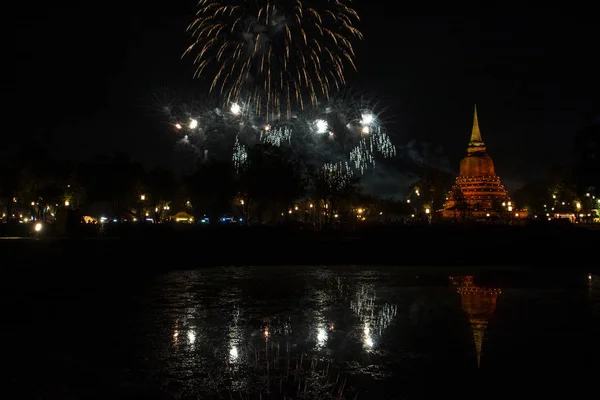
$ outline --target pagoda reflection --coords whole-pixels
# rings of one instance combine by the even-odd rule
[[[478,286],[474,282],[473,276],[451,276],[450,280],[456,287],[458,293],[461,297],[461,306],[463,310],[468,316],[470,325],[474,340],[476,352],[478,369],[480,367],[482,350],[483,338],[491,317],[496,308],[497,298],[501,293],[501,289],[497,288],[486,288]]]

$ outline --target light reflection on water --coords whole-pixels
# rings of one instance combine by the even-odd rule
[[[390,349],[386,336],[390,327],[398,320],[398,301],[410,302],[416,292],[409,287],[406,292],[388,290],[379,296],[372,271],[340,274],[332,270],[313,268],[224,268],[212,270],[176,272],[164,275],[156,281],[148,297],[147,313],[140,316],[139,324],[148,324],[149,339],[155,349],[149,362],[153,368],[160,368],[156,375],[170,377],[162,382],[165,389],[176,387],[183,393],[204,392],[222,393],[230,390],[242,392],[277,390],[290,395],[299,391],[319,397],[338,396],[350,389],[349,372],[354,376],[367,375],[372,379],[383,379],[392,375],[390,365],[401,361],[385,358]],[[419,358],[418,352],[406,348],[404,356]]]
[[[511,313],[502,310],[521,298],[518,289],[505,292],[498,287],[475,284],[473,276],[448,276],[425,284],[415,274],[392,272],[386,269],[305,267],[245,267],[173,272],[158,278],[142,301],[146,305],[136,322],[146,334],[146,368],[153,371],[153,382],[175,397],[199,394],[228,396],[232,393],[241,398],[255,394],[272,398],[354,398],[357,394],[366,393],[366,398],[408,398],[423,391],[423,373],[443,369],[436,379],[458,379],[466,374],[476,373],[488,353],[493,354],[499,340],[492,339],[504,334],[500,318]],[[586,275],[588,299],[593,314],[599,320],[600,291],[597,281]]]

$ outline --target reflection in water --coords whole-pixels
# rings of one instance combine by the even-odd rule
[[[273,270],[249,268],[242,269],[223,269],[180,272],[165,275],[157,285],[151,298],[154,303],[149,309],[153,315],[143,317],[145,321],[153,321],[151,329],[157,326],[171,327],[163,338],[151,337],[155,359],[151,365],[167,368],[161,373],[174,381],[161,382],[169,391],[174,387],[178,396],[201,393],[236,397],[269,393],[275,394],[277,398],[293,398],[300,394],[305,398],[346,398],[353,381],[360,375],[382,380],[391,373],[389,369],[397,359],[383,359],[388,352],[384,338],[399,309],[388,291],[381,299],[376,295],[379,288],[369,282],[373,280],[372,275],[357,276],[339,275],[332,270],[304,268],[298,277],[288,271],[281,280]]]
[[[360,285],[356,291],[350,303],[350,308],[359,318],[363,327],[363,342],[364,346],[367,351],[374,347],[376,338],[382,336],[384,332],[389,326],[397,314],[397,306],[393,304],[385,303],[378,307],[376,301],[376,293],[373,285]]]
[[[600,279],[598,279],[598,275],[594,275],[590,273],[588,276],[588,304],[591,310],[592,316],[595,318],[600,318]]]
[[[461,297],[461,305],[464,312],[468,314],[470,324],[474,339],[477,358],[477,366],[480,367],[483,339],[490,319],[496,308],[497,297],[501,294],[501,289],[497,288],[485,288],[475,285],[473,280],[473,276],[451,276],[450,280],[457,287],[457,291]]]
[[[25,398],[90,398],[89,393],[98,393],[94,398],[237,399],[392,399],[443,398],[451,396],[509,398],[523,386],[534,392],[557,392],[556,385],[565,381],[571,394],[574,389],[570,375],[577,376],[576,381],[593,382],[594,364],[600,354],[600,277],[586,273],[566,279],[561,275],[510,271],[502,295],[502,309],[494,310],[500,289],[485,289],[475,284],[472,277],[452,277],[449,285],[447,269],[363,267],[277,267],[212,268],[194,271],[177,271],[156,277],[146,277],[142,284],[107,297],[105,286],[87,296],[77,287],[67,301],[58,296],[4,297],[19,313],[6,306],[8,317],[19,318],[19,333],[4,329],[4,357],[13,368],[6,381],[20,390],[34,388],[36,393],[21,395]],[[475,371],[482,357],[482,341],[486,328],[501,338],[492,346],[487,344],[483,371]],[[47,326],[41,340],[36,326]],[[86,335],[73,335],[74,328]],[[72,311],[58,315],[54,310]],[[500,278],[502,271],[489,274]],[[469,318],[470,326],[459,322]],[[537,382],[535,375],[545,377]]]

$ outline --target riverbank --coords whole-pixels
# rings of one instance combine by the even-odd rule
[[[23,267],[97,268],[127,270],[196,268],[206,266],[221,265],[356,265],[497,266],[501,265],[520,266],[572,267],[591,268],[597,264],[594,256],[600,237],[600,231],[565,227],[548,228],[495,226],[473,227],[436,226],[414,227],[373,227],[350,231],[316,231],[281,228],[245,227],[196,228],[183,226],[174,228],[132,227],[117,234],[101,237],[47,237],[0,240],[0,249],[5,265],[17,265]]]

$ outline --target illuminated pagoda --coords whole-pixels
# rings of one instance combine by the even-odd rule
[[[501,294],[501,289],[497,288],[485,288],[475,285],[473,281],[473,276],[464,276],[460,277],[450,277],[451,281],[457,286],[457,291],[461,297],[461,306],[463,310],[468,316],[470,325],[474,340],[477,360],[477,366],[480,367],[482,351],[483,338],[490,319],[496,308],[497,297]]]
[[[505,188],[500,179],[496,174],[492,158],[487,154],[485,144],[482,139],[478,122],[477,109],[475,105],[472,131],[467,150],[467,156],[462,159],[460,165],[460,172],[450,193],[441,211],[442,218],[451,219],[481,219],[493,217],[501,217],[522,218],[526,217],[526,211],[518,210],[513,210],[512,202]]]

